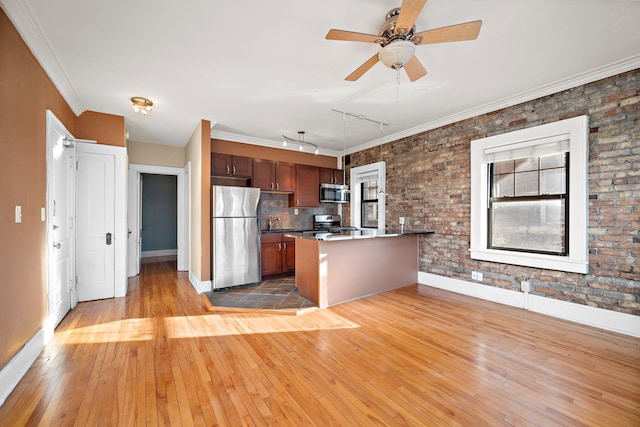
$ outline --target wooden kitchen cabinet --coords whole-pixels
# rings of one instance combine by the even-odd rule
[[[264,191],[292,193],[294,191],[295,177],[295,166],[294,164],[261,159],[254,159],[253,164],[253,186],[259,188]]]
[[[294,194],[295,200],[289,205],[296,207],[319,207],[319,196],[320,174],[319,168],[315,166],[301,165],[296,165],[296,189]]]
[[[211,164],[211,174],[214,176],[225,176],[246,177],[251,178],[253,171],[253,159],[239,156],[233,156],[225,154],[212,153]]]
[[[262,233],[261,254],[262,276],[273,275],[295,271],[295,239],[284,237],[282,233]]]
[[[282,272],[291,272],[295,270],[295,239],[291,238],[283,237],[282,267]]]
[[[343,170],[327,168],[320,168],[320,183],[339,184],[344,184],[344,174]]]
[[[261,253],[261,271],[263,276],[278,274],[282,272],[282,251],[281,234],[276,233],[262,234]]]

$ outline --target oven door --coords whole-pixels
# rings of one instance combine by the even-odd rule
[[[344,185],[332,184],[328,184],[324,183],[320,185],[320,202],[327,203],[345,203],[349,202],[349,193],[348,186]]]

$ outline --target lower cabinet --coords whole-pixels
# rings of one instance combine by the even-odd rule
[[[262,234],[261,257],[262,275],[266,276],[295,271],[295,240],[291,238],[286,237],[281,233],[267,233]]]
[[[282,259],[283,267],[282,265],[283,272],[293,272],[295,269],[295,239],[291,238],[283,237],[283,248]]]

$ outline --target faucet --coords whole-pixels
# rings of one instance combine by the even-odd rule
[[[280,217],[276,217],[275,221],[274,219],[273,221],[271,216],[269,216],[268,229],[268,230],[272,230],[272,228],[275,223],[276,222],[281,220]]]

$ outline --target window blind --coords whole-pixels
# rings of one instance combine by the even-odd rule
[[[497,146],[489,147],[483,150],[484,159],[487,163],[491,163],[508,160],[531,157],[537,157],[556,154],[570,151],[570,136],[567,132],[566,134],[557,135],[553,136]]]

